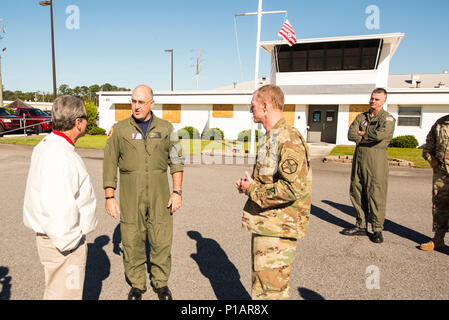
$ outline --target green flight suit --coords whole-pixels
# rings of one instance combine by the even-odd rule
[[[348,140],[356,142],[356,147],[353,158],[352,166],[350,192],[350,198],[356,211],[356,226],[360,228],[367,228],[368,221],[372,223],[373,232],[382,231],[384,223],[386,207],[389,169],[388,164],[387,148],[393,135],[396,120],[387,112],[382,109],[371,119],[369,111],[358,115],[351,125],[348,132]],[[360,143],[363,137],[358,133],[365,130],[364,140],[368,140],[368,143]]]
[[[170,194],[169,184],[167,174],[167,167],[170,167],[170,174],[183,171],[184,160],[181,145],[171,123],[156,117],[152,114],[153,119],[145,137],[133,117],[121,121],[115,124],[111,130],[104,151],[103,174],[103,185],[105,189],[109,187],[116,189],[117,185],[117,167],[120,172],[120,223],[123,251],[123,258],[126,277],[136,289],[146,290],[146,265],[147,260],[145,243],[147,236],[150,245],[151,283],[154,288],[166,287],[171,269],[171,250],[173,227],[173,218],[167,205]]]

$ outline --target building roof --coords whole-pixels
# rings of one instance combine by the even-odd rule
[[[32,106],[26,103],[20,99],[16,99],[16,100],[12,102],[5,106],[5,107],[12,108],[21,108],[25,107],[28,108],[32,108]]]
[[[414,73],[410,74],[394,74],[389,76],[388,83],[388,88],[433,88],[449,88],[449,73],[431,74],[421,74]]]

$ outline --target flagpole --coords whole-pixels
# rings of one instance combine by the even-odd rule
[[[254,91],[258,89],[259,66],[260,54],[260,39],[261,29],[262,7],[262,0],[258,0],[257,22],[257,29],[256,52],[255,70],[254,87]],[[254,121],[252,121],[251,128],[251,134],[250,151],[250,155],[254,155],[255,153],[255,126]]]

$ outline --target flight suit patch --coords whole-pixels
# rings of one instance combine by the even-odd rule
[[[132,140],[142,140],[142,135],[139,133],[132,133]]]
[[[281,164],[281,167],[282,171],[288,174],[292,174],[296,172],[298,168],[298,164],[297,161],[291,158],[287,159]]]
[[[149,133],[148,137],[151,138],[161,138],[161,132],[153,132]]]

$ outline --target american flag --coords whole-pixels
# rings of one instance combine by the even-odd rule
[[[296,39],[294,30],[292,26],[288,20],[286,20],[283,25],[281,29],[278,34],[279,36],[283,38],[288,42],[290,46],[294,45],[296,43]]]

